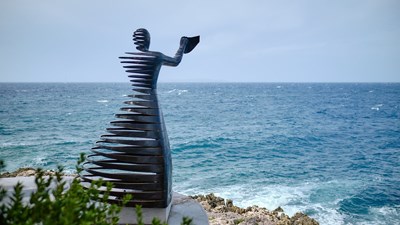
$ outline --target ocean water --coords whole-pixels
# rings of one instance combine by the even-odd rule
[[[249,83],[159,83],[159,93],[171,145],[173,161],[173,190],[186,194],[203,194],[213,192],[223,197],[233,199],[235,204],[244,207],[257,204],[272,210],[280,205],[290,216],[299,211],[303,211],[323,224],[400,224],[400,84],[390,83]],[[81,151],[87,153],[104,132],[130,93],[131,88],[128,83],[0,83],[0,158],[5,160],[8,172],[25,166],[48,168],[54,168],[58,165],[64,165],[69,172],[73,172],[75,163]]]

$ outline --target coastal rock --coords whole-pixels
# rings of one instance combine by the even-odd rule
[[[233,207],[233,201],[231,199],[227,199],[226,202],[226,206],[229,207]]]
[[[279,207],[274,210],[273,212],[275,213],[276,212],[277,213],[285,211],[279,206]]]
[[[292,225],[318,225],[319,223],[315,220],[307,216],[307,215],[300,212],[297,212],[290,220]]]
[[[29,168],[19,168],[18,170],[11,172],[7,172],[0,174],[0,178],[15,177],[24,177],[35,176],[38,170],[33,168],[27,167]],[[55,171],[51,170],[43,170],[43,174],[44,176],[48,176],[52,175],[53,176],[55,175]],[[76,176],[76,174],[67,174],[61,173],[65,176]]]
[[[19,168],[19,169],[13,172],[6,172],[0,175],[0,177],[5,177],[3,178],[10,177],[18,177],[22,176],[26,177],[33,176],[36,174],[36,169],[32,168]]]
[[[263,225],[320,225],[317,221],[300,212],[296,213],[292,218],[285,214],[283,209],[279,207],[272,211],[262,207],[256,206],[247,207],[246,209],[235,206],[230,198],[226,200],[211,193],[207,195],[196,195],[191,197],[199,202],[203,206],[207,213],[211,225],[219,225],[224,224],[231,225],[235,225],[239,224],[244,225],[256,225],[254,224]]]

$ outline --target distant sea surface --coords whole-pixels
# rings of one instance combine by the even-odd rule
[[[187,194],[203,194],[213,192],[223,197],[233,199],[234,203],[244,207],[256,204],[272,210],[280,206],[290,215],[302,211],[317,219],[321,225],[356,224],[400,224],[400,84],[396,83],[191,83],[159,83],[159,93],[173,154],[173,186],[175,191]],[[131,90],[130,83],[0,83],[0,158],[6,161],[6,170],[11,171],[21,167],[39,167],[53,169],[58,165],[64,165],[69,172],[73,172],[76,160],[81,152],[87,153],[114,119],[114,113],[118,113]]]

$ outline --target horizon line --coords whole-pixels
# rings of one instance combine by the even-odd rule
[[[400,83],[400,81],[161,81],[157,84],[164,83],[250,83],[286,83],[290,84],[291,83],[303,83],[305,84],[310,83],[308,84],[316,83],[314,84],[323,83]],[[35,83],[39,84],[40,83],[66,84],[71,83],[69,84],[84,83],[91,84],[91,83],[95,84],[104,83],[129,83],[131,82],[114,81],[116,82],[108,81],[95,82],[87,81],[0,81],[0,84],[25,83]]]

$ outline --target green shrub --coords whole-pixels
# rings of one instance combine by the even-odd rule
[[[23,192],[22,194],[23,185],[19,182],[14,188],[14,190],[10,197],[10,201],[8,204],[2,203],[0,206],[0,224],[21,225],[39,224],[46,225],[93,225],[91,224],[102,225],[117,224],[118,216],[122,206],[107,204],[106,198],[108,198],[112,185],[101,181],[92,182],[89,188],[85,189],[80,183],[79,178],[74,178],[70,184],[70,188],[66,190],[67,183],[62,177],[63,170],[60,166],[53,176],[44,177],[43,170],[38,169],[35,178],[35,184],[37,188],[31,195],[28,204],[23,203]],[[6,197],[6,191],[1,187],[0,196],[0,202]],[[80,166],[84,158],[83,154],[78,162],[77,169],[79,173],[82,170]],[[100,193],[99,188],[104,184],[108,189],[102,194]],[[124,199],[125,203],[132,197],[127,194]]]
[[[55,174],[44,178],[43,170],[38,169],[35,178],[35,182],[37,189],[31,195],[28,204],[23,203],[23,185],[20,183],[14,186],[14,191],[10,196],[9,203],[4,203],[7,194],[5,189],[0,186],[0,224],[3,225],[96,225],[116,225],[118,221],[118,215],[122,208],[130,199],[132,195],[126,195],[123,199],[123,205],[108,204],[107,199],[112,188],[112,184],[101,181],[95,181],[91,183],[90,187],[84,188],[80,183],[79,178],[74,178],[71,183],[69,189],[66,190],[67,183],[62,177],[63,168],[59,167]],[[138,224],[143,224],[142,217],[141,207],[137,206],[136,211],[138,220]],[[78,173],[82,171],[81,165],[84,159],[83,153],[79,160],[76,168]],[[152,225],[162,225],[161,221],[154,217]],[[191,219],[185,218],[181,224],[186,225],[191,224]],[[106,191],[102,193],[98,189],[106,184]]]

